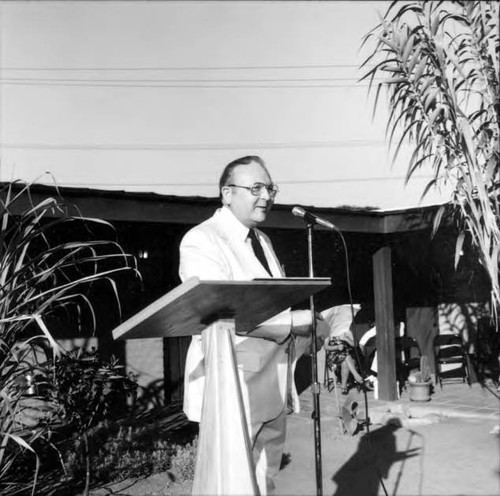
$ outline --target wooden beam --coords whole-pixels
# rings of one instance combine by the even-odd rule
[[[386,246],[379,249],[373,256],[374,294],[376,327],[377,331],[376,335],[377,355],[378,389],[379,399],[390,401],[396,400],[398,396],[396,378],[395,349],[395,335],[393,311],[392,271],[391,262],[391,251],[390,247]]]

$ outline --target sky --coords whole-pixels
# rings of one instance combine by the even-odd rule
[[[378,207],[386,210],[438,203],[448,199],[435,191],[420,202],[421,194],[431,175],[423,170],[405,187],[407,148],[393,165],[385,137],[386,101],[373,121],[373,102],[366,83],[358,81],[363,72],[359,67],[369,51],[360,49],[363,36],[378,23],[378,12],[384,13],[388,1],[167,1],[57,1],[15,2],[0,2],[0,180],[56,181],[58,185],[179,195],[218,196],[217,185],[223,165],[242,155],[260,155],[268,165],[274,180],[280,186],[279,203],[324,207],[348,205]]]

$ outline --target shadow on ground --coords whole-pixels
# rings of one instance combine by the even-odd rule
[[[333,496],[377,496],[381,485],[388,476],[392,464],[419,455],[420,448],[411,448],[411,436],[406,450],[397,452],[395,431],[402,426],[398,420],[377,429],[365,434],[360,438],[357,450],[349,460],[333,475],[332,479],[338,486]],[[403,465],[399,470],[403,471]]]

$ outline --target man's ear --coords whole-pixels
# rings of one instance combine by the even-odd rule
[[[223,204],[229,206],[231,203],[231,198],[232,194],[231,192],[231,188],[227,186],[224,186],[221,190],[221,194],[222,202]]]

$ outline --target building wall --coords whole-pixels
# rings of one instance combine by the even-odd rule
[[[388,1],[282,2],[240,1],[236,2],[184,1],[157,2],[137,1],[113,2],[104,1],[76,1],[0,2],[1,57],[0,104],[0,180],[24,179],[69,186],[217,197],[217,180],[223,166],[240,155],[261,154],[270,165],[275,181],[281,184],[280,201],[326,207],[349,205],[395,208],[419,205],[424,187],[433,176],[423,168],[407,185],[404,180],[409,153],[403,148],[393,168],[384,135],[387,110],[382,100],[374,119],[366,81],[360,82],[360,66],[370,51],[360,49],[363,37],[379,23],[378,12],[385,12]],[[443,198],[432,190],[423,201],[434,204]]]

